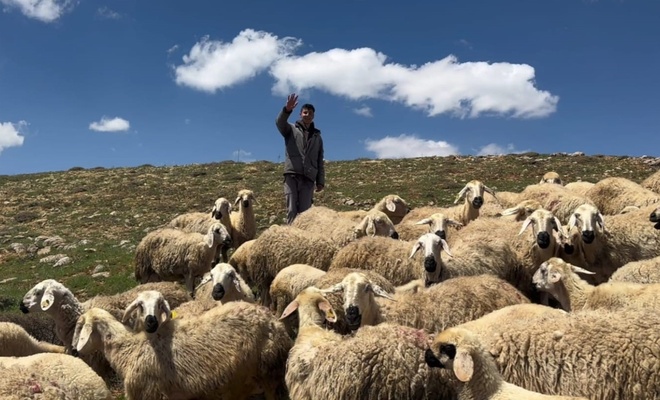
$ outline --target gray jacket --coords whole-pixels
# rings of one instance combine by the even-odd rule
[[[304,128],[300,122],[293,124],[288,123],[288,118],[291,113],[286,111],[284,107],[276,119],[276,126],[284,138],[285,142],[286,159],[284,165],[284,174],[298,174],[303,175],[317,184],[325,186],[324,154],[323,143],[321,132],[312,125],[309,130],[309,137],[306,147],[303,130]]]

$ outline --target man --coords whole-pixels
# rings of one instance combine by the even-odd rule
[[[314,193],[323,190],[325,184],[324,155],[323,142],[320,131],[314,125],[315,107],[310,104],[305,104],[301,107],[300,119],[293,124],[288,123],[288,118],[297,105],[298,95],[290,94],[287,99],[286,104],[279,114],[276,120],[276,126],[284,138],[286,156],[284,166],[284,189],[287,207],[287,223],[291,224],[297,215],[311,207]]]

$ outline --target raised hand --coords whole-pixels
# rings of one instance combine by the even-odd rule
[[[287,101],[285,107],[288,112],[291,112],[297,106],[298,102],[298,97],[294,92],[287,97]]]

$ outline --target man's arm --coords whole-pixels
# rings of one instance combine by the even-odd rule
[[[324,151],[322,138],[319,137],[320,141],[320,145],[318,155],[318,163],[317,161],[318,168],[316,180],[316,191],[319,191],[323,189],[325,185],[325,179],[324,156]]]
[[[288,118],[291,113],[298,103],[298,97],[295,93],[291,93],[287,98],[286,104],[280,112],[276,120],[276,125],[281,134],[285,137],[292,135],[292,130],[291,126],[288,122]]]

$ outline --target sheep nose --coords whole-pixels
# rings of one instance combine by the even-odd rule
[[[431,256],[425,258],[424,263],[424,267],[427,272],[431,273],[435,272],[437,267],[437,263],[435,259]]]
[[[484,197],[478,196],[473,199],[472,204],[475,207],[473,208],[479,209],[483,204],[484,201],[483,198]]]
[[[247,206],[248,208],[250,204],[249,200],[245,200],[241,203],[243,203],[243,207],[247,208]]]
[[[71,356],[75,357],[79,357],[79,352],[74,348],[73,347],[70,351]]]
[[[219,301],[223,298],[225,294],[225,290],[222,284],[219,283],[214,286],[212,293],[212,296],[214,300]]]
[[[581,235],[582,239],[585,243],[589,244],[593,242],[595,238],[595,234],[594,231],[583,231]]]
[[[356,329],[360,326],[361,322],[361,317],[358,306],[352,305],[346,309],[346,319],[351,329]]]
[[[564,244],[564,245],[563,249],[565,254],[569,255],[573,254],[575,249],[573,245],[568,244]]]
[[[537,243],[540,248],[545,249],[549,247],[550,243],[550,236],[548,232],[544,231],[537,233]]]
[[[390,237],[393,239],[397,240],[399,239],[399,235],[398,232],[395,231],[391,233]]]
[[[152,315],[148,315],[145,319],[145,328],[146,332],[150,333],[154,333],[158,328],[158,321],[156,317]]]
[[[436,232],[435,230],[435,235],[436,235],[441,238],[441,239],[446,240],[446,234],[444,230],[437,230]]]
[[[425,351],[425,361],[427,365],[431,368],[442,368],[444,367],[440,361],[433,353],[431,349],[430,348]]]
[[[20,302],[19,304],[19,308],[21,312],[25,314],[29,313],[29,309],[27,308],[23,302]]]
[[[224,239],[223,244],[223,245],[227,246],[231,245],[232,241],[231,237],[228,236]]]
[[[655,211],[651,213],[649,218],[650,222],[660,222],[660,217],[657,212],[656,213]]]

